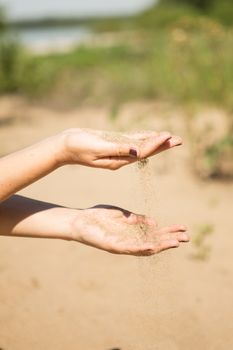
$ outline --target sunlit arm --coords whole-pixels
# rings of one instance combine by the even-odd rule
[[[57,137],[52,137],[32,146],[11,154],[0,159],[0,201],[3,201],[18,191],[44,176],[57,168],[58,166],[57,156],[59,151],[59,145]]]
[[[147,158],[161,152],[172,148],[181,144],[182,140],[178,137],[166,132],[160,134],[153,132],[146,132],[127,135],[118,134],[114,134],[114,137],[109,133],[102,131],[97,131],[82,129],[70,129],[50,138],[44,140],[34,145],[0,159],[0,202],[5,200],[18,191],[46,175],[62,165],[69,164],[76,164],[112,170],[117,170],[123,166],[131,164],[139,159]],[[121,141],[115,141],[116,138]]]

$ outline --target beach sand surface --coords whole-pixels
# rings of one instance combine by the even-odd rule
[[[150,196],[151,212],[161,225],[176,223],[186,224],[193,239],[208,226],[211,233],[206,238],[205,247],[197,247],[194,241],[179,248],[148,258],[116,256],[73,242],[19,238],[0,238],[0,349],[5,350],[109,350],[114,349],[131,350],[226,350],[233,348],[233,333],[232,322],[233,314],[232,211],[231,207],[233,185],[225,182],[201,181],[191,171],[190,163],[189,142],[182,118],[179,113],[167,110],[165,115],[156,103],[125,106],[116,122],[112,122],[106,109],[88,107],[70,111],[58,111],[39,106],[29,105],[22,100],[5,98],[0,101],[0,143],[1,155],[14,151],[64,129],[72,127],[83,127],[113,130],[168,129],[184,137],[184,146],[158,156],[150,161],[149,194],[145,191],[134,166],[113,172],[76,166],[64,167],[22,191],[22,195],[71,207],[83,208],[99,204],[112,204],[137,212],[145,212],[145,196]],[[204,255],[198,259],[194,257],[203,249]]]

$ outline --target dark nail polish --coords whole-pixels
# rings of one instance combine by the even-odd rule
[[[137,157],[137,150],[133,148],[131,148],[129,154],[131,155],[129,156],[136,157]]]

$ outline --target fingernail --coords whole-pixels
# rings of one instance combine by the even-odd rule
[[[137,159],[138,153],[137,155],[137,150],[134,148],[130,148],[129,155],[133,157],[136,157]]]

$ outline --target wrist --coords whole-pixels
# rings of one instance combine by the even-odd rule
[[[57,135],[56,136],[56,151],[55,151],[57,166],[59,167],[65,165],[74,163],[71,150],[72,148],[72,138],[73,130],[75,129],[67,129]],[[76,129],[76,133],[77,131],[79,129]]]
[[[49,229],[47,233],[46,231],[45,237],[47,235],[48,238],[54,238],[63,240],[68,241],[79,241],[78,236],[75,232],[75,226],[74,224],[76,221],[79,222],[79,212],[82,210],[71,209],[73,208],[59,207],[55,207],[50,211],[50,215],[51,229]]]
[[[74,224],[79,218],[79,211],[81,211],[82,210],[67,208],[62,208],[61,213],[60,211],[61,220],[60,225],[60,229],[58,229],[58,238],[68,241],[78,241],[77,236],[76,238],[74,227],[75,226]]]
[[[85,215],[86,211],[85,209],[69,209],[69,216],[68,220],[69,222],[67,235],[67,239],[73,241],[79,242],[80,243],[84,243],[83,234],[85,231],[87,224],[87,219]]]
[[[57,168],[65,165],[68,164],[67,149],[66,145],[67,143],[67,133],[65,132],[61,132],[53,137],[53,152],[55,163],[55,165]]]

